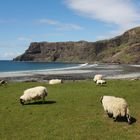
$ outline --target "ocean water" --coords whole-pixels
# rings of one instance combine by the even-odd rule
[[[80,64],[65,63],[51,62],[26,62],[12,61],[4,60],[0,60],[0,72],[13,72],[28,71],[43,70],[58,69],[68,68],[79,67],[82,65]]]

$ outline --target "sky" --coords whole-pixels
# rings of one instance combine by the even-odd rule
[[[0,60],[11,60],[15,57],[25,52],[28,48],[31,42],[40,42],[44,41],[51,42],[74,41],[78,41],[82,40],[95,42],[94,41],[112,38],[116,36],[120,35],[127,30],[135,27],[140,26],[140,0],[0,0]]]

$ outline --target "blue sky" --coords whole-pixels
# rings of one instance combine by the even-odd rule
[[[18,55],[23,53],[29,46],[30,42],[35,42],[46,41],[50,42],[65,41],[80,41],[78,40],[94,41],[111,38],[121,34],[125,31],[129,29],[140,25],[140,0],[0,0],[0,59],[11,59]]]

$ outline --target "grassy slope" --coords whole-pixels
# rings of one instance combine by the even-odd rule
[[[40,140],[53,140],[57,139],[64,140],[113,140],[140,140],[140,120],[139,122],[140,115],[140,81],[128,81],[116,80],[114,81],[108,81],[107,86],[101,87],[96,85],[91,81],[85,81],[69,83],[65,83],[60,85],[48,85],[44,83],[14,83],[10,84],[6,87],[0,87],[0,139],[4,140],[29,139]],[[99,100],[102,95],[113,95],[117,96],[124,97],[130,105],[131,115],[137,119],[136,123],[129,125],[125,122],[113,122],[113,120],[107,117],[103,110],[102,106]],[[25,89],[38,85],[43,85],[47,87],[49,92],[47,99],[48,102],[45,104],[34,104],[22,106],[19,103],[19,98],[22,94]]]

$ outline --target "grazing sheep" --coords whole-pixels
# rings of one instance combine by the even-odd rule
[[[7,82],[5,80],[1,80],[0,82],[0,86],[5,85],[7,85]]]
[[[35,101],[38,100],[42,99],[44,103],[45,99],[45,97],[46,97],[48,93],[46,87],[40,86],[36,86],[38,87],[31,88],[24,91],[24,93],[20,98],[20,102],[23,106],[25,102],[29,102],[33,100]]]
[[[111,96],[105,96],[101,97],[101,102],[105,111],[106,111],[109,117],[112,117],[112,115],[115,122],[117,119],[117,117],[126,117],[129,124],[131,124],[131,118],[130,116],[127,101],[126,103],[125,99],[117,97]]]
[[[97,85],[101,85],[106,84],[106,81],[104,80],[97,80],[96,83]]]
[[[96,74],[98,75],[95,75],[93,81],[94,79],[95,84],[97,80],[101,80],[103,76],[100,74]]]
[[[49,84],[53,85],[54,84],[58,84],[63,83],[62,79],[53,79],[49,81]]]

